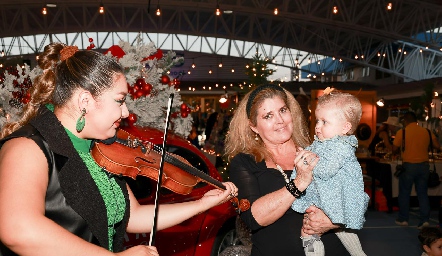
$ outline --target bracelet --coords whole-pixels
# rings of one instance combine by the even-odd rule
[[[300,198],[300,197],[305,195],[306,193],[306,191],[305,190],[301,192],[295,185],[293,181],[294,180],[290,180],[290,182],[286,183],[285,187],[286,187],[289,192],[296,198]]]

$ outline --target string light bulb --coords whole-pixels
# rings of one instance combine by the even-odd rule
[[[104,14],[104,10],[105,12],[104,7],[102,0],[99,8],[99,12],[100,14]]]
[[[338,13],[338,9],[337,6],[334,6],[333,9],[333,14],[337,14]]]
[[[43,7],[42,10],[42,14],[45,15],[47,14],[47,10],[46,7]]]
[[[215,13],[218,17],[221,13],[220,8],[219,9],[219,4],[217,4]]]
[[[279,11],[278,8],[275,8],[274,11],[274,15],[278,15]]]
[[[156,11],[156,15],[159,16],[161,15],[160,5],[158,3]]]
[[[392,5],[393,6],[391,2],[390,1],[387,5],[386,9],[389,11],[393,10],[392,9]]]

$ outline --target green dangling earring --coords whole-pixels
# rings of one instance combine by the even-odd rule
[[[81,111],[82,113],[78,120],[77,120],[76,124],[76,128],[77,132],[81,132],[84,129],[85,125],[85,118],[86,110],[84,107]]]

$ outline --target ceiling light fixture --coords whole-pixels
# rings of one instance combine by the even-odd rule
[[[42,10],[42,14],[45,15],[47,14],[47,10],[46,7],[43,7]]]
[[[337,6],[334,6],[333,9],[333,14],[337,14],[338,13],[338,9]]]
[[[223,103],[222,104],[227,102],[228,100],[228,94],[226,90],[225,89],[225,93],[221,95],[220,100],[219,98],[219,103]]]
[[[380,99],[376,102],[377,106],[382,107],[384,107],[385,103],[383,98]]]
[[[391,2],[389,3],[388,4],[386,8],[389,12],[390,11],[392,10],[392,6],[393,6]]]

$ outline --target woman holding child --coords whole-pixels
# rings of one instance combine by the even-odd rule
[[[239,199],[246,199],[250,201],[251,206],[249,210],[241,213],[241,218],[252,231],[252,256],[263,255],[305,255],[300,235],[300,230],[309,235],[319,234],[324,244],[326,255],[349,255],[340,241],[332,231],[339,228],[319,209],[313,206],[308,208],[305,215],[292,210],[291,206],[293,202],[304,195],[307,187],[312,181],[312,171],[318,161],[317,154],[302,149],[311,144],[305,119],[299,105],[291,94],[281,87],[274,85],[262,85],[248,93],[241,102],[232,119],[226,142],[226,153],[231,161],[230,166],[230,179],[239,189]],[[295,167],[297,172],[296,178],[290,182],[289,177]]]

